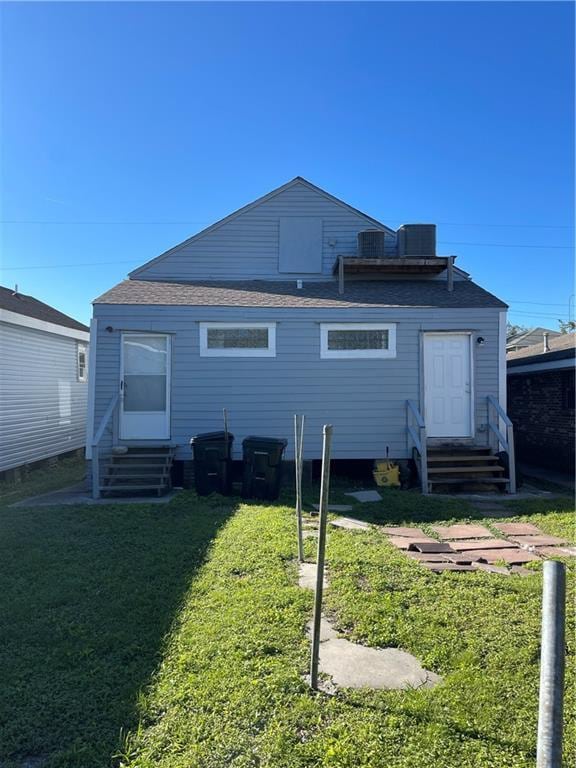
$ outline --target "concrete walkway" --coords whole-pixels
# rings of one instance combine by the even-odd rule
[[[175,490],[161,497],[141,496],[93,499],[84,482],[72,486],[48,493],[24,499],[8,506],[15,508],[62,506],[128,504],[168,504],[179,491]]]

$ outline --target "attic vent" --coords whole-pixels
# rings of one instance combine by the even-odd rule
[[[432,224],[408,224],[401,226],[398,230],[398,255],[401,257],[431,257],[436,255],[436,225]]]
[[[385,258],[385,232],[378,230],[365,230],[358,233],[358,256],[361,258]]]

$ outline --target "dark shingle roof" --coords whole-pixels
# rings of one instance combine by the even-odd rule
[[[5,310],[25,316],[73,329],[88,332],[89,328],[85,325],[75,320],[67,315],[32,297],[14,291],[0,285],[0,309]]]
[[[554,360],[569,359],[576,356],[576,333],[568,333],[549,339],[549,352],[544,352],[542,342],[507,354],[507,361],[508,367],[513,367],[530,363],[548,362]]]
[[[453,292],[449,292],[444,281],[423,280],[383,281],[347,281],[343,295],[338,295],[338,282],[304,282],[303,289],[298,289],[294,281],[230,281],[182,283],[135,280],[126,280],[96,299],[95,304],[172,305],[312,308],[371,307],[481,308],[485,307],[506,308],[504,303],[471,281],[455,281]]]

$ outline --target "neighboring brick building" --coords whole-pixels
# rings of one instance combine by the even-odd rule
[[[576,335],[572,333],[551,339],[546,352],[542,343],[510,353],[507,358],[508,413],[514,424],[517,457],[519,461],[538,466],[551,468],[574,475],[575,461],[575,343]]]

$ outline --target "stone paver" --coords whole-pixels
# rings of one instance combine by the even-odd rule
[[[444,553],[444,558],[449,562],[460,564],[470,564],[480,559],[475,552],[465,552],[463,553]]]
[[[353,507],[352,505],[348,505],[328,504],[328,511],[338,513],[348,512],[352,511]],[[312,506],[315,510],[319,511],[319,504],[312,504]]]
[[[413,539],[405,537],[392,537],[392,536],[387,538],[391,544],[399,549],[406,550],[410,548],[414,545],[420,543],[429,543],[434,544],[438,543],[434,539],[428,538],[417,538]]]
[[[310,538],[317,538],[318,536],[318,530],[316,529],[307,529],[303,531],[302,535],[303,539]]]
[[[475,524],[456,524],[447,527],[441,526],[432,526],[433,530],[437,532],[442,539],[472,539],[484,537],[493,537],[492,532],[488,529],[481,525]]]
[[[425,669],[415,657],[404,651],[394,648],[370,648],[339,637],[330,620],[322,615],[320,627],[320,640],[319,671],[324,674],[330,676],[335,686],[346,688],[362,689],[364,688],[398,690],[421,687],[429,688],[441,682],[442,678],[436,674]],[[312,622],[310,621],[307,628],[308,636],[311,636]]]
[[[549,547],[545,546],[543,547],[539,547],[537,551],[539,555],[549,557],[572,557],[576,556],[576,547],[572,546],[556,547]]]
[[[349,530],[368,530],[370,526],[364,521],[358,520],[351,518],[345,517],[341,517],[334,520],[330,520],[329,522],[331,525]]]
[[[344,495],[350,496],[361,502],[376,502],[382,500],[382,496],[377,491],[371,490],[365,491],[349,492]]]
[[[378,529],[383,533],[391,536],[404,537],[421,540],[433,540],[419,528],[395,526],[378,526]]]
[[[505,567],[501,566],[497,566],[490,564],[478,561],[473,563],[474,568],[485,572],[509,576],[511,572]]]
[[[440,553],[449,552],[453,553],[454,551],[448,543],[435,541],[433,542],[415,542],[410,545],[409,548],[410,549],[425,553]]]
[[[532,576],[536,573],[528,569],[524,568],[520,565],[511,565],[511,572],[517,575],[524,577],[528,576]]]
[[[308,589],[315,590],[316,586],[317,572],[317,568],[316,563],[305,563],[299,563],[299,586]],[[327,587],[326,573],[324,575],[323,583],[325,588]]]
[[[509,564],[522,564],[534,560],[540,560],[537,556],[525,550],[517,548],[513,549],[481,550],[475,552],[481,560],[489,563],[493,563],[499,561],[503,561]]]
[[[468,551],[488,549],[517,548],[515,544],[506,540],[493,538],[495,539],[485,539],[461,541],[454,541],[450,542],[451,546],[458,551]]]
[[[406,551],[406,555],[410,558],[418,561],[433,562],[446,562],[446,555],[439,553],[424,553],[413,551]]]
[[[453,571],[451,572],[468,571],[474,570],[473,569],[472,565],[464,564],[459,564],[447,562],[442,563],[422,561],[421,565],[425,568],[434,572]]]
[[[523,536],[526,535],[539,535],[543,533],[538,527],[530,523],[516,522],[511,523],[493,523],[494,527],[502,533],[509,535]]]
[[[539,547],[544,546],[556,546],[566,544],[565,540],[558,537],[541,534],[539,535],[515,536],[515,537],[510,536],[510,540],[514,542],[523,548]]]

